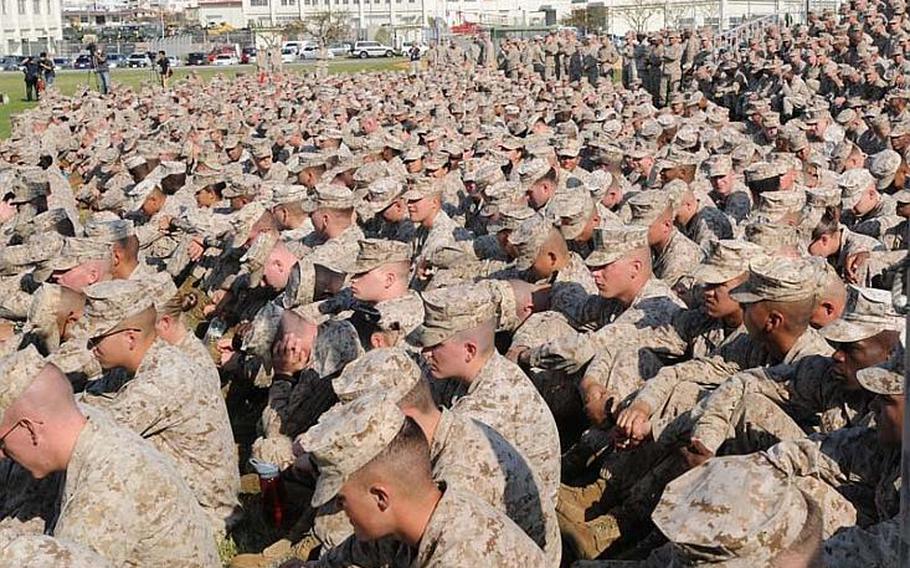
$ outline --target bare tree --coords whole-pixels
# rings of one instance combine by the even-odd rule
[[[302,33],[314,39],[323,47],[351,36],[351,18],[349,13],[344,11],[323,11],[308,16],[303,20],[294,21],[285,25],[284,30],[286,37],[296,36]]]
[[[639,33],[646,31],[648,22],[659,12],[664,9],[664,5],[644,0],[636,0],[630,4],[617,9],[630,28]]]

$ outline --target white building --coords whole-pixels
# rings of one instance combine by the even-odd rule
[[[62,17],[61,0],[0,0],[0,55],[11,55],[36,54],[42,51],[54,52],[57,42],[62,41]]]

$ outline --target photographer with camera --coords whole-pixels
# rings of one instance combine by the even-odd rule
[[[170,65],[170,62],[164,50],[159,50],[155,63],[157,70],[161,87],[166,89],[168,80],[173,75],[173,71]]]
[[[89,44],[88,49],[91,59],[92,67],[99,80],[99,90],[102,95],[108,94],[111,85],[110,78],[110,69],[103,46],[97,46],[94,44]]]

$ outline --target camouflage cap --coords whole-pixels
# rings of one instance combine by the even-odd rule
[[[368,185],[364,203],[374,214],[384,210],[403,194],[404,190],[404,180],[396,176],[388,176],[376,180]]]
[[[596,228],[593,235],[594,249],[585,260],[585,264],[590,268],[596,268],[608,265],[622,258],[629,253],[637,249],[648,247],[647,235],[648,227],[640,225],[626,225],[619,223],[605,223],[600,227]]]
[[[356,258],[348,273],[353,274],[362,274],[389,263],[410,262],[411,258],[411,248],[407,243],[385,239],[361,239],[358,244],[359,250]]]
[[[66,239],[60,252],[57,256],[49,260],[45,267],[53,271],[62,271],[69,270],[83,263],[93,260],[102,260],[108,258],[111,250],[110,244],[105,242],[87,238],[77,237],[71,237]]]
[[[300,203],[303,207],[304,211],[312,212],[315,207],[315,203],[308,197],[308,189],[302,185],[280,184],[272,190],[272,202],[276,205],[281,205],[293,203]]]
[[[63,291],[60,285],[49,283],[43,283],[33,295],[27,314],[27,323],[23,331],[24,333],[37,335],[44,340],[48,347],[52,351],[59,346],[60,336],[60,331],[57,319],[60,306],[63,295]]]
[[[332,387],[341,404],[347,404],[369,393],[381,393],[396,403],[406,396],[422,378],[421,369],[404,348],[379,348],[368,352],[347,366],[338,377],[332,380]]]
[[[773,465],[763,454],[714,458],[681,476],[668,485],[652,515],[652,520],[661,532],[674,544],[677,553],[685,558],[684,562],[705,563],[732,568],[742,568],[769,565],[774,557],[798,540],[808,517],[809,505],[795,479]]]
[[[406,148],[401,155],[401,159],[406,162],[411,162],[419,160],[423,158],[426,154],[426,148],[422,146],[417,145]]]
[[[99,337],[114,329],[123,321],[153,306],[153,302],[147,291],[146,287],[139,281],[127,280],[110,280],[91,285],[84,290],[86,300],[82,318],[78,322],[75,333],[77,337],[88,339]]]
[[[254,158],[259,159],[272,156],[272,143],[268,140],[257,140],[251,145],[250,152]]]
[[[560,143],[557,149],[557,155],[561,157],[578,157],[582,147],[582,145],[577,139],[567,139]]]
[[[897,138],[905,136],[910,134],[910,120],[901,120],[892,125],[890,133],[890,138]]]
[[[141,282],[146,286],[156,311],[161,312],[165,305],[178,294],[178,289],[171,276],[166,271],[161,271],[153,274]]]
[[[318,152],[304,152],[291,156],[286,165],[289,173],[296,174],[308,168],[314,168],[324,166],[329,162],[329,155]]]
[[[652,189],[639,192],[631,196],[627,201],[631,214],[630,222],[633,224],[645,225],[646,226],[651,224],[667,211],[673,204],[668,193],[662,190],[656,189]]]
[[[719,154],[711,157],[707,162],[707,172],[709,177],[722,177],[728,175],[733,169],[732,159],[729,155],[723,154]]]
[[[692,271],[691,276],[701,283],[710,284],[722,284],[748,272],[750,262],[760,258],[764,253],[763,249],[758,245],[744,241],[731,239],[710,241],[705,259]]]
[[[9,190],[3,192],[13,194],[8,203],[15,204],[27,203],[50,194],[50,188],[46,171],[39,168],[29,169],[19,171],[14,179],[12,186]]]
[[[352,191],[344,186],[328,183],[330,184],[319,184],[315,187],[314,191],[317,209],[323,209],[344,210],[353,208],[355,203],[355,197]]]
[[[751,261],[749,267],[748,281],[730,291],[730,297],[736,302],[746,304],[764,301],[785,302],[795,302],[810,299],[816,296],[821,278],[825,275],[820,266],[808,259],[775,258],[765,257]]]
[[[756,213],[767,217],[773,220],[779,220],[789,214],[800,214],[806,203],[806,196],[804,191],[780,190],[778,191],[765,191],[760,194],[758,206],[756,209]]]
[[[474,175],[474,181],[480,191],[495,184],[507,180],[500,164],[494,163],[484,163],[478,167]]]
[[[444,167],[448,164],[449,156],[441,152],[435,152],[423,158],[423,166],[426,171],[432,171],[440,169]]]
[[[897,313],[893,307],[891,293],[883,290],[860,287],[850,284],[847,288],[847,299],[844,311],[840,318],[823,327],[820,331],[826,340],[842,343],[854,342],[869,338],[883,331],[889,330],[903,332],[905,327],[904,317]]]
[[[812,188],[807,188],[805,192],[806,204],[810,207],[817,208],[840,207],[841,203],[841,192],[839,188],[832,185],[820,186]]]
[[[263,215],[266,211],[265,205],[260,201],[253,201],[238,211],[232,214],[229,221],[231,228],[229,235],[232,239],[232,247],[240,247],[246,244],[256,223]]]
[[[888,360],[878,365],[856,371],[856,379],[864,389],[875,394],[889,396],[899,396],[904,394],[905,348],[902,346],[893,350]]]
[[[279,239],[278,233],[274,232],[260,233],[247,250],[240,260],[241,264],[249,271],[249,281],[251,287],[259,287],[269,258]]]
[[[524,270],[530,269],[540,252],[541,247],[547,240],[553,227],[552,222],[541,214],[535,214],[522,222],[508,237],[508,241],[517,249],[518,256],[515,260],[516,269]]]
[[[129,212],[137,211],[142,207],[146,200],[156,188],[160,190],[160,177],[149,175],[145,179],[133,186],[124,190],[124,208]]]
[[[524,161],[518,167],[519,182],[525,187],[530,186],[548,174],[553,169],[551,165],[546,159],[540,158],[536,158]]]
[[[746,182],[749,183],[767,180],[782,175],[780,164],[775,164],[763,161],[751,164],[744,172]]]
[[[405,423],[405,416],[392,399],[380,393],[371,393],[339,406],[337,411],[326,413],[319,422],[298,438],[298,443],[307,451],[311,453],[319,472],[311,503],[315,509],[328,503],[352,476],[376,457],[388,446],[401,430]]]
[[[852,209],[861,198],[864,191],[875,185],[875,179],[869,171],[863,168],[853,168],[842,173],[838,179],[838,185],[841,190],[842,207],[845,209]]]
[[[587,224],[595,210],[595,203],[590,191],[583,187],[579,187],[572,190],[556,192],[553,198],[552,210],[557,212],[559,229],[565,239],[571,240],[578,238]]]
[[[30,266],[37,265],[48,272],[42,280],[49,276],[50,268],[45,266],[48,262],[58,256],[65,243],[65,238],[56,233],[44,233],[35,235],[22,245],[8,245],[0,248],[0,276],[8,276],[19,275],[27,271]]]
[[[901,189],[901,190],[893,194],[894,200],[899,204],[910,204],[910,190],[906,189]]]
[[[513,231],[519,227],[521,223],[538,214],[524,202],[506,202],[501,205],[495,207],[494,218],[488,221],[487,226],[488,233],[493,234],[503,230],[509,230]],[[492,208],[485,207],[484,210],[492,210]]]
[[[257,176],[250,174],[243,174],[239,176],[229,176],[225,188],[221,191],[224,198],[246,197],[251,197],[257,195],[261,187],[262,180]]]
[[[488,290],[478,285],[471,284],[438,289],[425,293],[423,297],[425,310],[424,323],[416,330],[410,339],[420,346],[426,348],[440,344],[460,332],[475,328],[494,319],[496,315],[494,306]]]
[[[882,190],[890,186],[893,182],[902,161],[900,154],[890,149],[885,149],[869,157],[869,171],[877,179],[877,189]]]
[[[132,220],[116,219],[114,220],[93,220],[83,225],[83,232],[86,238],[105,243],[112,243],[129,237],[135,235],[135,230]]]
[[[404,198],[409,201],[415,201],[440,194],[443,189],[443,184],[437,179],[425,176],[417,176],[410,178],[407,182],[407,188],[403,195]]]
[[[0,410],[0,421],[9,408],[28,388],[47,363],[33,345],[29,345],[23,349],[14,352],[0,359]]]

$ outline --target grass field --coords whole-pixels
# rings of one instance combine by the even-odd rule
[[[0,72],[0,92],[8,95],[11,103],[4,105],[0,104],[0,139],[6,139],[10,134],[10,116],[37,104],[25,101],[25,90],[23,76],[21,72]],[[329,62],[329,73],[353,73],[362,71],[405,70],[408,63],[402,59],[372,59],[366,60],[343,59]],[[86,71],[58,71],[54,87],[67,95],[71,95],[88,83],[94,89],[95,79]],[[234,76],[238,73],[252,73],[254,68],[249,65],[225,67],[180,67],[175,69],[173,82],[194,71],[207,80],[217,74]],[[145,69],[113,69],[111,73],[112,83],[138,87],[144,82],[156,80],[152,71]],[[305,72],[312,68],[312,63],[303,63],[289,66],[293,71]]]

